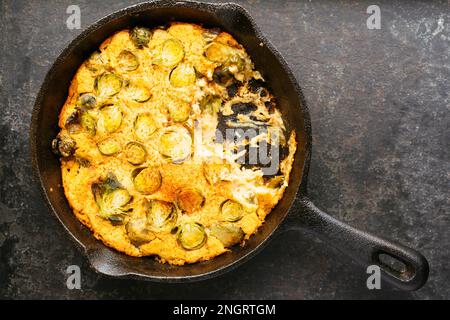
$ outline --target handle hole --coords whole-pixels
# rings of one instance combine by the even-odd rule
[[[386,252],[380,251],[375,254],[375,260],[384,270],[401,279],[402,280],[411,280],[415,272],[414,268],[409,264],[402,259]]]
[[[392,256],[385,253],[381,253],[377,256],[381,264],[394,270],[399,273],[403,273],[406,272],[407,268],[405,263]]]

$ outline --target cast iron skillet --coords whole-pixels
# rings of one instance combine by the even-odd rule
[[[208,4],[195,2],[157,1],[132,6],[116,12],[95,23],[79,35],[60,55],[49,71],[35,102],[31,126],[30,140],[32,162],[38,182],[49,207],[72,237],[81,245],[94,269],[109,276],[145,279],[163,282],[184,282],[211,278],[235,268],[257,253],[276,234],[286,230],[299,228],[316,233],[326,242],[336,247],[364,265],[378,265],[382,271],[382,278],[402,289],[409,290],[418,289],[426,282],[429,270],[427,261],[420,253],[402,245],[387,241],[351,227],[331,217],[313,205],[307,197],[307,177],[311,153],[311,130],[310,117],[301,91],[291,71],[280,54],[261,33],[246,10],[235,4]],[[59,159],[51,153],[51,142],[58,132],[57,119],[66,98],[70,82],[80,64],[108,37],[116,31],[138,25],[152,27],[165,24],[172,20],[200,23],[207,27],[218,27],[231,33],[247,50],[267,81],[278,101],[288,132],[295,129],[299,142],[290,184],[283,198],[267,218],[265,223],[255,235],[251,237],[244,247],[236,246],[232,251],[209,261],[178,267],[158,263],[152,258],[137,258],[126,256],[107,247],[93,237],[90,232],[74,216],[63,193]]]

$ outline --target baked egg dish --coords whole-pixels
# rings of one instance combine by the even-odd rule
[[[244,48],[228,33],[194,24],[175,22],[168,26],[151,29],[142,27],[119,31],[104,41],[100,46],[78,69],[71,83],[66,101],[59,115],[60,131],[52,142],[53,151],[60,157],[63,188],[68,201],[77,219],[91,230],[94,236],[106,245],[131,256],[154,256],[158,261],[178,265],[209,260],[245,243],[258,229],[282,197],[288,185],[297,145],[295,131],[287,132],[275,98]]]

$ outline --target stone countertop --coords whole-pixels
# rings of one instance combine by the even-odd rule
[[[381,290],[367,290],[365,269],[310,235],[298,232],[288,232],[277,238],[251,261],[219,278],[191,284],[168,284],[112,279],[95,273],[59,223],[47,209],[33,181],[29,156],[28,133],[33,103],[45,75],[58,54],[82,30],[68,30],[66,8],[72,4],[80,5],[82,29],[103,16],[128,5],[131,1],[19,1],[5,0],[0,2],[0,220],[0,298],[132,298],[319,299],[446,299],[450,299],[449,166],[450,11],[448,1],[242,1],[266,35],[286,58],[303,89],[310,108],[313,130],[313,152],[309,183],[310,198],[320,207],[336,217],[356,227],[402,242],[418,249],[429,259],[431,270],[429,282],[417,292],[401,292],[384,283]],[[81,266],[82,290],[68,290],[66,286],[66,268],[73,264]],[[370,30],[366,27],[367,7],[376,3],[381,9],[381,30]]]

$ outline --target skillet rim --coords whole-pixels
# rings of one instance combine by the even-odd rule
[[[29,138],[31,159],[34,179],[37,184],[48,208],[59,221],[74,242],[83,249],[83,253],[87,256],[90,265],[96,272],[118,278],[135,279],[174,283],[199,281],[221,275],[238,267],[262,250],[275,236],[275,234],[282,232],[282,227],[286,222],[286,217],[291,214],[294,203],[307,194],[307,180],[310,163],[312,143],[312,133],[310,115],[306,100],[296,78],[288,64],[281,54],[262,32],[249,12],[242,6],[233,2],[217,3],[209,3],[194,1],[157,0],[138,3],[115,11],[95,21],[86,28],[61,50],[47,72],[35,100],[32,113]],[[36,140],[37,138],[39,116],[43,107],[42,101],[48,93],[49,84],[54,76],[56,69],[63,63],[65,58],[91,33],[114,19],[149,9],[160,8],[172,8],[175,7],[183,7],[215,13],[220,10],[236,12],[246,18],[252,27],[251,34],[263,43],[280,64],[292,85],[300,103],[304,127],[304,132],[302,136],[305,140],[303,168],[299,168],[300,172],[300,180],[292,200],[281,217],[279,222],[270,233],[250,250],[242,256],[213,270],[195,275],[181,276],[158,276],[123,270],[119,271],[103,270],[95,265],[94,261],[96,253],[106,248],[108,253],[113,250],[91,236],[95,243],[99,243],[93,248],[79,239],[75,234],[71,232],[54,207],[49,197],[42,179]]]

